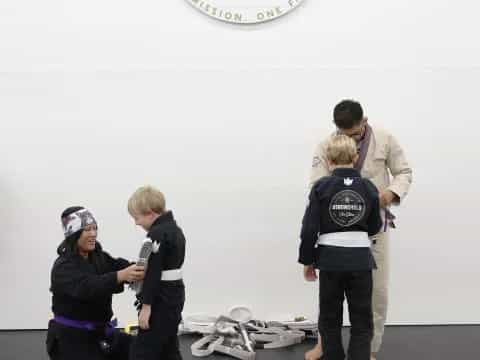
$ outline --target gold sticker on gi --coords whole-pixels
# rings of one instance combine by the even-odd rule
[[[304,0],[187,0],[192,5],[205,14],[216,19],[231,23],[242,24],[249,24],[260,23],[276,19],[288,13],[298,7]]]
[[[329,211],[331,219],[337,224],[343,227],[351,226],[360,221],[365,214],[365,202],[362,196],[356,192],[351,190],[345,190],[336,194],[332,199],[329,206]]]

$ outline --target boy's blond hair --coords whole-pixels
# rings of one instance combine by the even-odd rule
[[[336,135],[331,138],[327,144],[326,150],[326,154],[327,158],[332,164],[337,165],[349,165],[354,163],[357,155],[357,147],[355,141],[347,135]]]
[[[165,198],[162,192],[152,186],[148,185],[139,188],[134,192],[128,201],[128,211],[132,216],[137,215],[143,215],[148,213],[151,211],[157,214],[161,214],[165,212],[166,203]]]

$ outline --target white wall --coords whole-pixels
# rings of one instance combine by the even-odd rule
[[[185,313],[204,312],[216,315],[235,304],[250,304],[258,318],[274,318],[286,313],[315,315],[317,303],[316,285],[304,283],[296,261],[299,229],[304,208],[308,173],[314,144],[332,130],[331,110],[341,98],[352,97],[361,101],[372,123],[389,129],[400,139],[415,170],[412,192],[398,213],[398,229],[392,235],[391,302],[389,316],[390,324],[480,323],[477,254],[480,250],[476,233],[479,197],[478,138],[480,131],[477,93],[480,80],[480,51],[477,1],[391,1],[307,1],[297,11],[275,22],[254,27],[231,26],[205,17],[184,1],[61,1],[5,0],[0,3],[0,269],[3,284],[0,299],[0,329],[44,328],[50,315],[49,273],[61,235],[59,216],[64,207],[79,204],[89,207],[100,222],[99,240],[114,255],[135,258],[142,235],[127,216],[126,201],[136,186],[151,182],[163,190],[188,238],[186,269],[187,299]],[[133,295],[128,292],[115,298],[115,310],[122,324],[134,320]]]

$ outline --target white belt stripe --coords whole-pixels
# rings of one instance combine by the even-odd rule
[[[162,271],[161,278],[162,281],[170,281],[181,280],[183,277],[183,270],[181,269],[175,269],[171,270],[168,270]]]
[[[367,232],[334,232],[320,235],[317,240],[316,245],[323,245],[343,247],[353,247],[351,248],[360,247],[370,247],[371,243]]]

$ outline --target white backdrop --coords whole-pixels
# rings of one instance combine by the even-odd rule
[[[299,228],[304,209],[312,151],[317,141],[332,131],[331,115],[333,106],[341,99],[351,97],[361,101],[372,124],[393,131],[405,149],[414,170],[414,185],[399,214],[398,229],[392,233],[390,324],[480,323],[478,254],[480,247],[476,236],[479,174],[478,163],[480,50],[477,2],[436,0],[391,2],[377,0],[332,2],[309,0],[293,13],[275,22],[253,27],[232,26],[207,18],[182,0],[159,1],[87,0],[81,2],[65,1],[3,0],[0,4],[0,269],[3,284],[0,299],[0,329],[45,328],[50,312],[49,273],[61,235],[59,216],[64,207],[80,204],[90,208],[100,223],[99,241],[114,255],[135,259],[142,234],[128,217],[125,201],[138,186],[151,183],[163,190],[189,241],[184,275],[187,287],[185,314],[203,312],[218,315],[237,303],[251,306],[257,318],[277,318],[285,314],[315,316],[317,303],[317,285],[303,282],[300,264],[296,264]],[[132,292],[115,297],[115,311],[123,324],[135,319]]]

